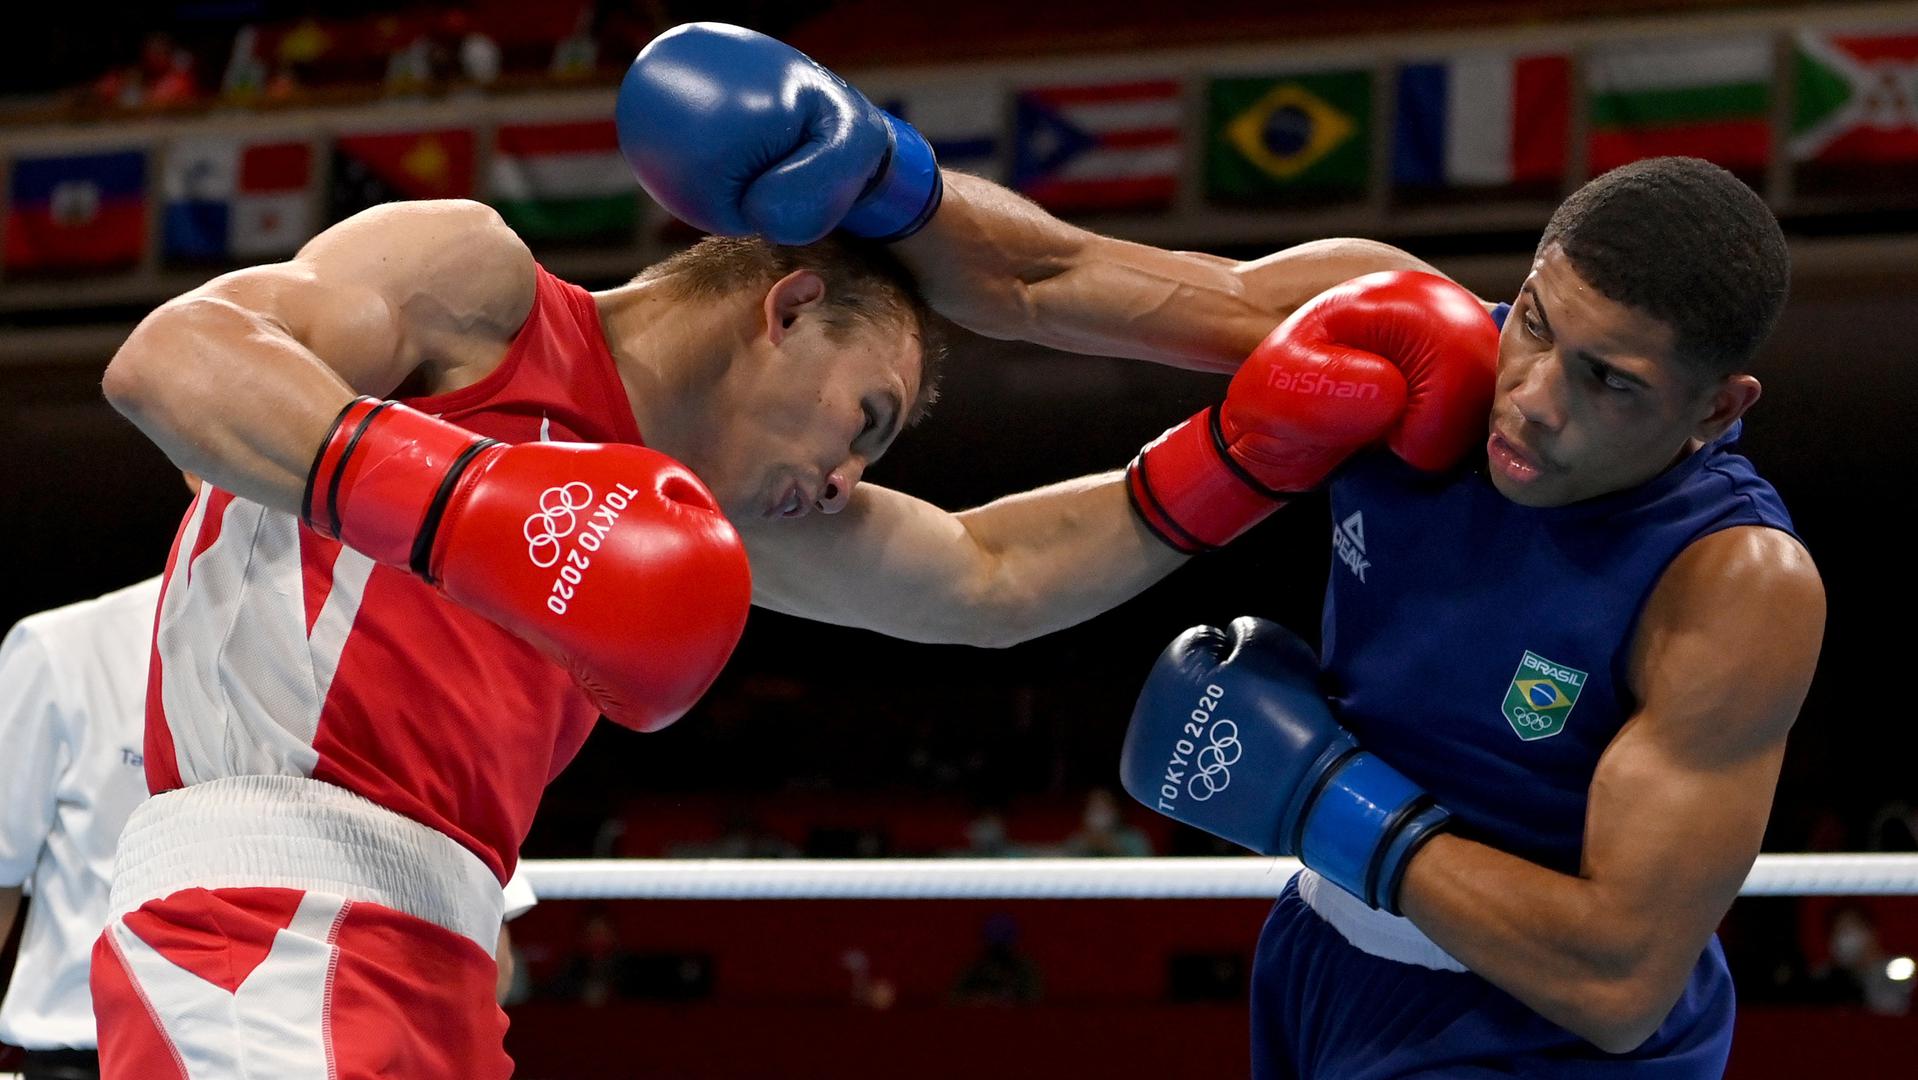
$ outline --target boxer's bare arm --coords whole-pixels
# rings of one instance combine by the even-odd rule
[[[742,527],[754,566],[756,603],[776,610],[920,641],[1005,645],[1076,624],[1134,596],[1184,561],[1144,529],[1128,504],[1122,475],[1116,472],[1041,488],[957,515],[897,492],[861,483],[841,514]],[[1282,320],[1309,298],[1354,276],[1378,270],[1432,268],[1398,249],[1368,241],[1334,240],[1298,245],[1249,264],[1125,243],[1069,226],[1006,189],[972,177],[949,173],[946,201],[928,229],[895,247],[912,266],[928,299],[945,315],[988,336],[1030,340],[1065,350],[1138,358],[1197,369],[1231,371]]]
[[[495,366],[532,305],[535,277],[532,255],[491,209],[469,201],[395,203],[369,210],[319,233],[291,260],[228,273],[159,307],[138,326],[107,367],[102,387],[111,403],[166,452],[175,465],[239,496],[288,512],[297,512],[307,470],[333,419],[355,394],[388,395],[417,370],[435,392],[471,383]]]
[[[23,889],[17,886],[0,887],[0,943],[4,943],[10,935],[21,904]],[[0,989],[4,989],[4,984],[0,984]]]
[[[1329,239],[1296,246],[1244,264],[1205,254],[1168,251],[1098,235],[1062,222],[1013,192],[979,178],[948,172],[945,201],[925,230],[892,246],[913,271],[933,308],[971,330],[995,338],[1028,340],[1067,351],[1134,358],[1193,369],[1228,372],[1278,323],[1312,296],[1353,277],[1377,270],[1437,270],[1399,248],[1363,239]]]
[[[879,485],[859,484],[847,508],[836,515],[752,524],[741,528],[753,565],[755,602],[774,610],[918,641],[1003,646],[1073,625],[1125,601],[1182,564],[1185,558],[1151,535],[1128,506],[1122,472],[1113,472],[1059,483],[956,514]]]
[[[1460,961],[1550,1019],[1611,1052],[1627,1051],[1647,1039],[1669,1013],[1700,954],[1752,867],[1767,820],[1788,733],[1806,694],[1822,639],[1825,605],[1820,579],[1804,549],[1784,533],[1748,526],[1695,541],[1668,569],[1650,599],[1633,644],[1630,683],[1641,705],[1603,754],[1591,783],[1581,875],[1571,877],[1457,836],[1441,835],[1412,859],[1400,900],[1409,918]]]

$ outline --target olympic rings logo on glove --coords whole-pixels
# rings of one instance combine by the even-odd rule
[[[529,560],[538,568],[545,569],[556,565],[562,556],[561,541],[573,533],[578,523],[578,512],[590,506],[594,496],[591,487],[583,482],[575,481],[545,489],[539,499],[539,510],[525,520],[523,532],[528,543]]]
[[[1236,723],[1225,718],[1214,722],[1209,731],[1210,744],[1199,749],[1193,760],[1197,770],[1188,782],[1187,792],[1194,801],[1205,801],[1229,786],[1231,775],[1228,768],[1239,760],[1244,749],[1237,737]]]

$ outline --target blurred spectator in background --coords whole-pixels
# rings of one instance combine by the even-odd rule
[[[1042,996],[1042,978],[1035,963],[1018,948],[1019,928],[1015,919],[1007,914],[1000,913],[989,916],[982,929],[981,951],[959,976],[950,993],[952,1003],[966,1005],[1015,1005],[1036,1003]]]
[[[1100,788],[1092,790],[1087,796],[1080,829],[1065,841],[1062,853],[1076,857],[1145,857],[1153,854],[1150,841],[1144,832],[1123,821],[1118,800],[1109,789]]]
[[[796,858],[800,853],[797,847],[765,826],[753,810],[744,806],[736,806],[728,812],[722,834],[712,841],[683,843],[672,846],[668,855],[673,858]]]
[[[944,852],[949,857],[995,858],[1019,857],[1025,853],[1010,841],[1003,810],[997,807],[988,807],[980,811],[965,827],[965,845]]]
[[[856,947],[847,949],[841,956],[841,964],[851,978],[850,999],[857,1006],[882,1012],[893,1007],[897,1000],[897,987],[891,979],[873,973],[870,955],[864,950]]]
[[[201,96],[197,78],[197,63],[191,52],[179,46],[169,34],[154,31],[143,42],[139,57],[135,63],[108,71],[93,85],[93,96],[97,103],[129,109],[148,107],[172,107],[196,103]]]
[[[1868,1011],[1883,1015],[1905,1015],[1910,1009],[1912,977],[1909,958],[1891,957],[1883,946],[1878,927],[1869,909],[1853,901],[1832,908],[1828,916],[1827,957],[1812,964],[1811,979],[1815,1001],[1863,1005]]]
[[[633,954],[621,947],[613,921],[605,907],[596,907],[587,914],[580,927],[573,951],[558,974],[547,984],[544,993],[547,997],[595,1007],[604,1005],[611,1001],[632,996],[630,991],[637,977],[637,961]]]
[[[548,73],[557,80],[573,81],[591,78],[597,71],[600,44],[594,34],[594,10],[589,6],[581,11],[571,32],[555,44]]]
[[[1867,834],[1867,849],[1880,852],[1918,852],[1918,815],[1910,804],[1902,800],[1894,800],[1882,806],[1874,816]]]

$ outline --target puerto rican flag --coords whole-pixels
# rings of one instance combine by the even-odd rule
[[[1173,79],[1032,88],[1018,92],[1012,181],[1015,188],[1050,209],[1063,212],[1086,211],[1155,210],[1170,206],[1177,194],[1182,148],[1180,83]]]
[[[1400,69],[1394,167],[1396,183],[1414,187],[1473,187],[1556,182],[1566,170],[1570,109],[1570,63],[1565,55],[1510,56],[1493,52],[1456,55],[1441,62],[1407,64]]]

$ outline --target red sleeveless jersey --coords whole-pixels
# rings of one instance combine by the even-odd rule
[[[598,714],[560,668],[498,626],[448,601],[409,573],[373,561],[304,527],[297,518],[207,486],[189,509],[170,556],[157,619],[147,701],[146,770],[154,794],[224,776],[291,773],[335,784],[445,833],[478,855],[504,880],[510,873],[544,787],[578,752]],[[534,307],[496,370],[471,386],[405,404],[504,442],[642,442],[589,293],[538,268]]]

